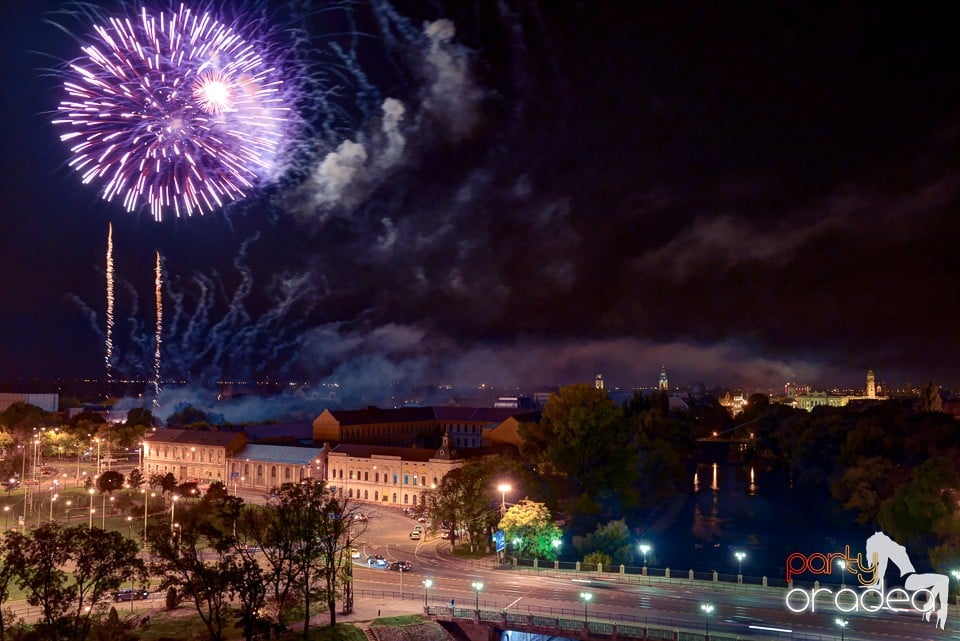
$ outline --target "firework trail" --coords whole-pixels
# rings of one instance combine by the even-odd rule
[[[153,401],[153,406],[155,410],[159,410],[161,358],[162,321],[163,317],[162,290],[163,286],[162,267],[160,252],[156,251],[155,276],[155,292],[156,314],[156,322],[154,342],[154,367],[153,386],[154,390]]]
[[[245,196],[261,181],[274,173],[292,118],[281,67],[269,59],[270,50],[258,46],[255,33],[243,33],[250,21],[227,25],[209,13],[194,13],[182,3],[176,11],[149,13],[145,7],[137,14],[109,18],[104,24],[94,26],[94,43],[81,48],[84,55],[72,62],[65,88],[68,97],[59,104],[54,124],[67,129],[60,139],[70,145],[70,166],[81,174],[84,183],[100,182],[102,197],[108,201],[119,198],[128,212],[147,205],[156,220],[171,210],[178,216],[209,211]]]
[[[114,271],[113,254],[112,223],[108,223],[108,232],[106,256],[106,316],[105,339],[105,368],[106,378],[108,382],[112,382],[112,369],[113,343],[112,339],[114,320]]]

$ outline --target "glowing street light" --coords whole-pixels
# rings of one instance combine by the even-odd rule
[[[746,553],[742,551],[736,551],[734,555],[738,562],[738,575],[742,575],[742,562],[746,557]]]
[[[849,622],[845,619],[841,618],[836,618],[835,621],[836,625],[840,628],[841,634],[841,641],[845,640],[844,639],[844,631]]]
[[[954,579],[960,581],[960,570],[951,570],[950,573]],[[958,593],[956,597],[956,601],[958,606],[960,606],[960,593]]]
[[[424,580],[423,579],[422,583],[424,587],[424,608],[428,608],[428,592],[430,588],[433,584],[433,580],[428,578]]]
[[[171,532],[173,532],[173,529],[176,524],[174,523],[175,515],[175,508],[177,500],[180,498],[179,495],[173,494],[171,502]]]
[[[95,492],[94,488],[89,488],[88,492],[90,500],[89,505],[89,514],[88,529],[92,529],[92,520],[95,509],[93,506],[93,496]]]
[[[51,496],[50,503],[50,508],[49,521],[53,522],[53,507],[55,502],[58,498],[58,494],[54,494]]]
[[[473,581],[471,585],[475,591],[475,610],[478,617],[479,617],[479,592],[483,589],[484,585],[483,583],[478,581]]]
[[[644,543],[639,543],[639,549],[643,557],[643,562],[644,568],[647,564],[647,554],[651,549],[651,545]]]
[[[704,612],[705,620],[705,635],[709,638],[709,615],[714,611],[714,605],[707,603],[703,603],[705,604],[701,604],[700,609]]]
[[[581,592],[579,595],[584,602],[584,624],[587,625],[588,621],[588,604],[592,599],[593,595],[589,592]]]
[[[500,484],[497,489],[501,492],[502,499],[501,504],[501,519],[505,514],[506,510],[505,499],[505,493],[512,491],[512,486],[508,484]]]
[[[845,577],[846,565],[844,559],[838,559],[837,562],[841,576],[842,587],[845,587]]]

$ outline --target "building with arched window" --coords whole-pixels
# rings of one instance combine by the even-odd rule
[[[234,456],[227,459],[227,476],[232,488],[264,490],[269,490],[282,484],[310,479],[322,480],[325,476],[325,459],[326,449],[320,448],[274,445],[248,444]]]
[[[146,479],[155,474],[173,473],[178,482],[193,480],[202,484],[208,484],[215,481],[226,482],[226,460],[241,450],[246,444],[246,437],[240,433],[177,429],[161,429],[144,436],[144,472]]]

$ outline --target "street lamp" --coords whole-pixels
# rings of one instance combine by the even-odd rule
[[[175,514],[175,509],[176,503],[180,496],[173,494],[171,502],[171,531],[173,531]]]
[[[433,584],[433,580],[428,578],[422,581],[424,588],[424,607],[427,608],[428,606],[428,592],[430,588]]]
[[[94,488],[89,488],[88,493],[90,498],[89,507],[89,514],[88,529],[92,529],[92,520],[95,510],[93,506],[93,496],[95,492]]]
[[[646,567],[647,563],[647,553],[650,551],[651,547],[649,544],[643,543],[639,543],[639,549],[643,557],[643,566]]]
[[[586,626],[588,622],[588,605],[592,598],[592,593],[588,592],[581,592],[579,596],[584,602],[584,625]]]
[[[54,494],[51,496],[50,503],[50,508],[49,521],[53,522],[53,509],[54,503],[57,499],[58,498],[58,494]]]
[[[156,496],[155,492],[148,493],[147,489],[145,488],[143,489],[144,497],[144,532],[143,541],[144,547],[146,547],[147,537],[148,506],[150,497]]]
[[[844,639],[844,632],[845,628],[848,624],[848,620],[841,618],[835,618],[835,622],[840,629],[841,633],[841,641],[845,640]]]
[[[738,562],[738,576],[742,576],[742,562],[746,557],[746,553],[742,551],[736,551],[734,555]]]
[[[132,525],[133,517],[131,516],[127,516],[126,519],[128,526],[128,539],[129,537],[132,541]]]
[[[501,504],[501,518],[504,516],[506,511],[505,496],[506,493],[512,491],[512,486],[508,484],[500,484],[497,489],[501,492],[502,499]]]
[[[845,575],[846,567],[845,560],[842,559],[838,559],[837,562],[841,576],[842,588],[846,587],[845,586]]]
[[[9,518],[10,506],[8,505],[3,508],[5,519],[5,530],[8,529],[8,520]]]
[[[475,581],[471,584],[475,592],[475,610],[478,617],[479,617],[479,593],[485,585],[481,582]]]
[[[950,573],[953,577],[955,579],[959,581],[960,581],[960,570],[951,570]],[[956,598],[956,602],[959,607],[960,605],[960,593],[958,593],[955,598]]]
[[[700,609],[704,612],[705,620],[705,636],[709,638],[709,615],[714,611],[714,605],[707,603],[703,603],[705,604],[701,604]]]

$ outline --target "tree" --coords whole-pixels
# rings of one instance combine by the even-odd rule
[[[631,533],[624,519],[611,521],[604,524],[598,524],[594,532],[586,535],[583,547],[585,551],[602,553],[610,559],[607,563],[622,564],[626,565],[633,562],[633,549]]]
[[[7,534],[5,541],[7,562],[20,587],[25,590],[28,602],[41,608],[41,621],[39,625],[45,638],[54,639],[85,639],[90,629],[91,614],[110,592],[118,588],[122,582],[134,579],[145,580],[145,565],[137,558],[138,546],[118,533],[83,526],[63,527],[55,523],[46,523],[27,535],[14,531]],[[71,567],[71,572],[67,573],[65,567]]]
[[[493,491],[493,473],[488,462],[475,458],[445,475],[432,498],[433,502],[430,516],[433,529],[440,529],[442,522],[451,526],[451,543],[455,541],[456,533],[465,530],[470,534],[471,546],[475,546],[480,539],[498,519],[499,502]]]
[[[928,382],[920,391],[918,400],[917,411],[921,413],[930,412],[941,412],[943,408],[942,401],[939,391],[939,387],[931,382]]]
[[[509,508],[499,523],[498,528],[504,530],[507,543],[512,545],[518,556],[522,556],[525,551],[535,558],[552,560],[556,558],[556,546],[554,542],[562,539],[562,532],[552,519],[550,512],[545,504],[531,501],[525,498]]]
[[[0,574],[0,641],[5,641],[6,627],[7,622],[4,613],[4,605],[10,597],[9,589],[11,584],[15,578],[15,567],[8,559],[9,554],[7,550],[7,540],[4,538],[0,540]]]
[[[154,416],[151,411],[145,408],[133,408],[128,411],[127,415],[126,424],[129,426],[138,426],[147,428],[151,428],[157,425],[158,421]]]
[[[540,424],[524,423],[520,426],[521,445],[520,450],[524,457],[534,461],[543,473],[563,477],[580,493],[595,497],[603,493],[621,494],[626,490],[631,474],[631,450],[623,445],[629,441],[630,430],[622,408],[612,401],[604,390],[589,385],[581,384],[564,387],[550,397],[543,411]],[[616,499],[610,503],[621,503]]]
[[[127,476],[126,482],[129,487],[135,490],[139,490],[144,484],[144,480],[141,469],[134,467]]]
[[[231,601],[237,594],[241,578],[233,539],[208,519],[204,506],[194,506],[177,513],[179,526],[176,533],[171,533],[169,524],[152,525],[148,530],[148,543],[152,556],[151,571],[162,576],[161,588],[177,587],[194,606],[212,641],[222,641],[224,628],[231,615]]]
[[[96,481],[96,488],[102,493],[112,494],[115,491],[124,487],[124,477],[122,473],[112,470],[108,470],[100,474]]]
[[[291,579],[298,581],[307,617],[304,628],[304,639],[309,638],[309,612],[313,595],[319,590],[324,594],[330,614],[330,626],[336,625],[336,602],[338,583],[343,565],[352,563],[348,551],[362,531],[363,523],[353,518],[355,510],[350,499],[335,496],[327,490],[324,481],[308,479],[298,483],[285,483],[272,491],[270,504],[266,510],[265,521],[270,524],[261,531],[261,535],[282,547],[289,555],[284,565],[273,567],[282,572],[280,579],[285,583]]]

